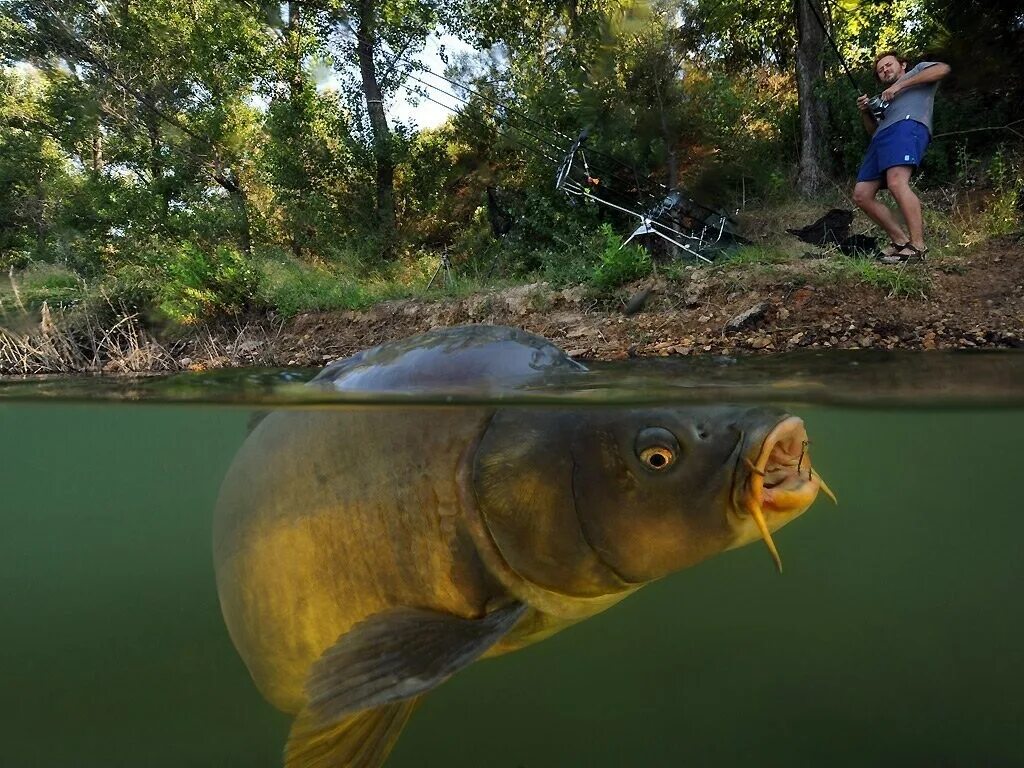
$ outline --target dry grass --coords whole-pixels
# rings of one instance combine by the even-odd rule
[[[177,370],[179,366],[172,353],[149,336],[142,326],[137,313],[129,313],[123,308],[110,307],[113,319],[105,323],[91,314],[54,312],[45,301],[41,308],[39,321],[33,324],[24,311],[19,319],[23,330],[0,326],[0,374],[31,374],[100,372],[121,373]]]
[[[171,340],[158,340],[141,315],[105,294],[71,308],[54,307],[47,299],[40,304],[28,300],[23,279],[17,279],[12,269],[0,300],[0,375],[167,372],[185,369],[199,370],[229,366],[262,366],[275,364],[274,353],[284,320],[274,323],[224,322],[215,326],[191,327],[186,337],[171,333]]]
[[[146,331],[138,314],[109,306],[111,319],[105,322],[90,313],[53,311],[44,303],[37,323],[24,314],[18,317],[18,328],[0,326],[0,375],[167,372],[185,369],[198,370],[223,367],[264,366],[277,364],[276,349],[283,321],[268,327],[255,323],[237,323],[214,328],[194,329],[187,338],[164,345]]]
[[[279,319],[272,322],[231,322],[214,327],[206,326],[190,335],[188,342],[179,349],[184,356],[178,359],[182,367],[194,370],[223,367],[250,367],[272,366],[281,364],[277,355],[281,334],[286,321]]]

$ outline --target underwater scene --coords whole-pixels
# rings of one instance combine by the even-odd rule
[[[136,378],[6,380],[0,383],[0,531],[2,729],[4,766],[272,766],[288,765],[486,766],[1024,766],[1023,524],[1019,477],[1024,429],[1024,357],[1015,354],[855,353],[606,364],[587,371],[552,348],[508,338],[452,346],[449,338],[362,355],[322,371],[260,370]]]

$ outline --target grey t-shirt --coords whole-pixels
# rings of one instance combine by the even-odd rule
[[[901,121],[906,120],[914,120],[925,125],[930,133],[932,132],[932,117],[935,94],[939,84],[939,80],[931,83],[916,85],[899,92],[890,104],[882,119],[878,121],[876,133],[883,131]],[[915,75],[938,62],[920,62],[904,74],[897,82]]]

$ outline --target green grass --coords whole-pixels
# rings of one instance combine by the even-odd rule
[[[889,297],[921,297],[926,295],[931,284],[920,268],[913,264],[886,265],[872,259],[838,256],[823,265],[830,279],[837,281],[850,281],[873,286],[885,291]]]
[[[720,261],[724,267],[747,267],[755,265],[772,265],[784,263],[792,260],[791,256],[780,248],[769,245],[742,245],[731,251],[726,258]]]
[[[833,206],[853,207],[838,194],[811,201],[794,198],[743,212],[744,232],[759,242],[731,248],[717,257],[713,266],[682,259],[653,264],[645,252],[630,245],[621,249],[622,236],[611,228],[579,225],[527,241],[512,236],[500,241],[477,233],[464,241],[464,251],[450,245],[451,273],[439,272],[440,248],[410,245],[393,261],[372,260],[344,243],[312,263],[295,259],[275,245],[258,248],[255,259],[220,258],[215,248],[207,259],[191,258],[184,244],[168,245],[149,260],[138,255],[108,264],[107,274],[87,282],[65,266],[36,262],[14,274],[16,292],[5,274],[0,274],[0,314],[37,313],[41,304],[83,312],[104,310],[109,305],[126,306],[149,317],[161,318],[155,308],[175,284],[180,288],[175,297],[195,303],[197,319],[243,309],[269,310],[287,318],[309,311],[361,310],[381,301],[397,299],[454,300],[545,280],[553,290],[583,284],[592,298],[610,297],[629,284],[655,271],[660,278],[681,279],[690,268],[714,271],[729,290],[751,289],[784,281],[871,285],[891,296],[920,296],[928,293],[930,271],[963,272],[968,252],[999,233],[1019,231],[1022,223],[1020,165],[1007,165],[1008,170],[985,189],[964,186],[927,190],[922,193],[929,254],[926,270],[915,264],[890,266],[869,259],[844,257],[832,248],[824,259],[809,261],[801,258],[806,251],[816,249],[785,233],[785,229],[809,223]],[[880,234],[859,211],[850,232]],[[234,279],[232,270],[245,272],[244,280]]]
[[[87,287],[85,281],[63,266],[37,262],[9,276],[4,274],[0,280],[0,314],[38,310],[45,301],[53,308],[73,306],[83,300],[87,294]]]
[[[275,310],[284,317],[292,317],[303,312],[320,311],[329,311],[366,308],[377,300],[368,290],[349,276],[325,267],[310,266],[288,259],[276,259],[266,258],[258,264],[259,276],[257,298],[260,303]]]

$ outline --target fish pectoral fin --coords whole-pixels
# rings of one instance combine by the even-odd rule
[[[360,711],[337,722],[325,724],[308,706],[301,711],[293,723],[285,750],[284,768],[377,768],[383,764],[416,706],[419,699],[412,698],[373,709]]]
[[[339,722],[356,712],[411,698],[430,690],[478,658],[509,631],[526,610],[524,603],[513,602],[478,619],[465,619],[451,614],[419,609],[396,609],[369,617],[341,636],[313,665],[306,686],[309,712],[324,724]]]

